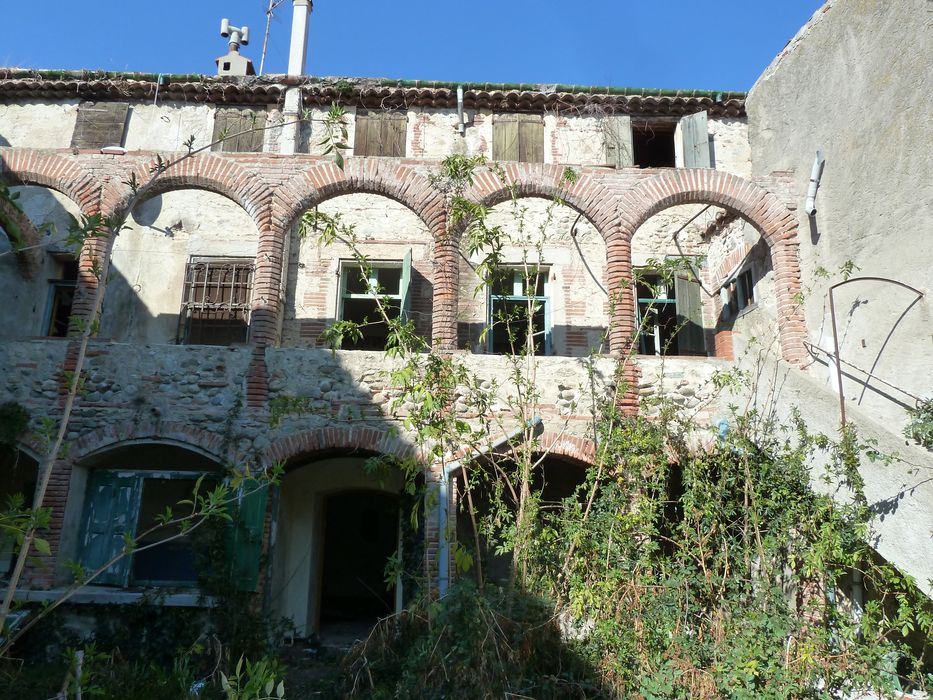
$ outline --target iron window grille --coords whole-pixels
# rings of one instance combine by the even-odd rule
[[[228,345],[248,342],[250,304],[254,267],[252,258],[197,258],[187,262],[180,320],[179,342],[183,344]]]

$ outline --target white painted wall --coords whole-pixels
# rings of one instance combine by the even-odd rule
[[[155,196],[137,206],[128,222],[128,228],[119,235],[113,247],[112,272],[101,322],[100,336],[123,342],[152,343],[174,343],[176,338],[186,263],[191,256],[222,256],[255,258],[258,244],[258,232],[252,220],[239,205],[218,194],[199,190],[178,190]]]
[[[79,99],[68,99],[52,102],[19,100],[11,102],[0,103],[0,146],[10,146],[20,148],[69,148],[76,120]]]

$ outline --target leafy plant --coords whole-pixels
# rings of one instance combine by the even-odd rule
[[[916,407],[908,410],[909,421],[904,430],[905,436],[928,449],[933,449],[933,399],[928,399],[919,401]]]

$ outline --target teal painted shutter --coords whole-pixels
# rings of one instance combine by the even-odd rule
[[[681,118],[681,124],[684,158],[684,167],[691,168],[711,168],[710,159],[707,113],[703,111]]]
[[[679,276],[675,277],[675,296],[677,308],[677,345],[678,353],[682,355],[706,355],[705,348],[701,298],[699,282],[695,281],[691,274],[690,278]]]
[[[400,292],[401,298],[400,303],[401,317],[403,322],[409,321],[411,313],[411,301],[410,288],[412,260],[412,252],[410,248],[404,257],[403,262],[400,286]]]
[[[238,590],[254,591],[258,584],[268,490],[268,484],[246,479],[237,490],[236,495],[235,508],[231,506],[232,521],[228,526],[226,535],[230,566],[231,581]]]
[[[115,471],[92,471],[88,483],[85,501],[85,516],[81,541],[81,562],[88,574],[93,572],[123,550],[125,533],[135,534],[142,480],[135,475],[121,475]],[[132,558],[126,555],[93,580],[94,584],[126,586]]]
[[[634,163],[633,154],[631,120],[630,116],[618,115],[612,115],[606,117],[603,123],[603,130],[605,145],[605,157],[607,165],[613,165],[618,168],[627,167],[632,167]]]

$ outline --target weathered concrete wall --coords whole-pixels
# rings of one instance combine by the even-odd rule
[[[49,226],[42,238],[42,247],[37,268],[29,280],[23,275],[16,258],[5,235],[0,234],[0,294],[4,300],[0,314],[0,340],[4,340],[45,335],[51,291],[48,280],[61,278],[61,260],[66,259],[72,255],[65,243],[71,216],[79,216],[80,210],[68,197],[47,188],[31,186],[10,188],[13,192],[20,193],[17,203],[36,227]]]
[[[44,101],[19,101],[0,103],[0,146],[10,146],[20,148],[66,148],[70,146],[72,134],[76,123],[79,100],[69,99],[51,103]]]
[[[128,223],[128,229],[120,233],[113,246],[112,273],[101,321],[101,336],[123,342],[152,343],[174,343],[177,337],[186,263],[191,256],[206,256],[255,258],[258,244],[258,232],[251,218],[239,205],[218,194],[195,190],[181,190],[155,196],[138,205]]]
[[[868,498],[878,511],[879,552],[931,589],[927,582],[933,574],[930,535],[933,526],[929,477],[933,462],[929,453],[904,443],[905,408],[915,402],[908,394],[930,397],[933,368],[930,328],[933,317],[930,286],[933,251],[926,239],[933,225],[933,160],[930,156],[930,117],[933,112],[933,42],[930,37],[930,7],[926,0],[830,0],[811,19],[759,79],[748,97],[749,135],[754,175],[781,169],[792,171],[796,188],[806,317],[811,342],[832,351],[833,339],[829,318],[828,285],[842,281],[840,270],[849,260],[859,268],[852,274],[889,277],[920,288],[925,297],[913,304],[916,295],[892,285],[857,282],[836,292],[837,327],[841,358],[899,388],[889,387],[846,365],[843,383],[848,416],[863,436],[876,437],[883,452],[899,452],[921,471],[913,473],[907,463],[863,465]],[[838,430],[839,414],[834,365],[819,351],[805,376],[786,370],[761,375],[778,377],[758,397],[775,390],[780,413],[797,404],[810,428],[833,434]],[[818,148],[827,158],[812,220],[803,210],[812,164]],[[816,273],[822,268],[829,272],[828,279]]]
[[[931,396],[929,377],[933,372],[933,349],[929,330],[933,321],[930,284],[933,250],[925,238],[933,228],[933,160],[930,156],[930,117],[933,112],[933,42],[930,37],[930,7],[926,0],[864,0],[844,2],[837,0],[824,5],[760,78],[748,97],[749,133],[755,174],[782,169],[794,171],[802,242],[801,258],[805,287],[810,287],[805,308],[811,342],[831,351],[833,343],[827,296],[827,285],[843,280],[838,269],[850,259],[859,269],[854,275],[886,276],[919,288],[927,295],[912,307],[913,294],[890,285],[859,284],[840,289],[836,303],[841,358],[914,395]],[[908,395],[867,379],[864,372],[853,371],[844,381],[847,402],[861,407],[870,418],[898,434],[905,421],[904,405],[914,404]],[[818,212],[811,223],[803,209],[811,166],[817,149],[824,151],[826,162],[816,202]],[[823,358],[809,370],[827,391],[836,391],[834,373]],[[828,280],[814,274],[820,267],[832,273]]]

